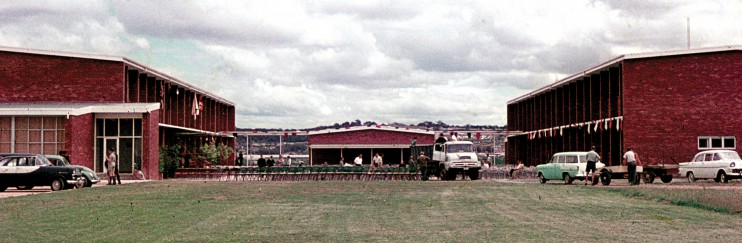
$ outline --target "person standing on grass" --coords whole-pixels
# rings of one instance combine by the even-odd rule
[[[115,185],[116,183],[116,173],[115,173],[117,165],[117,157],[115,153],[114,152],[113,148],[110,148],[107,150],[108,154],[106,161],[107,159],[108,184],[106,185]]]
[[[424,152],[421,152],[419,158],[418,156],[417,162],[418,170],[420,171],[421,175],[423,181],[427,181],[429,179],[428,176],[428,164],[429,158],[426,156],[425,156]]]
[[[633,186],[639,184],[638,178],[636,176],[636,169],[637,165],[641,165],[641,163],[638,155],[634,152],[632,150],[629,146],[626,153],[623,156],[623,165],[627,165],[628,168],[627,168],[629,176],[628,181],[629,179],[629,184]]]
[[[362,155],[362,154],[359,154],[354,160],[355,165],[360,167],[360,165],[361,167],[363,162]]]
[[[585,185],[587,185],[587,180],[588,172],[589,174],[592,170],[592,176],[590,182],[592,182],[595,180],[596,164],[600,159],[600,157],[597,152],[595,152],[596,148],[595,146],[591,146],[591,150],[587,153],[586,158],[587,162],[585,174]],[[594,182],[593,185],[595,184]]]

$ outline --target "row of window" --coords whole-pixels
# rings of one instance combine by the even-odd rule
[[[699,136],[698,139],[698,150],[711,149],[736,149],[736,137],[732,136]]]

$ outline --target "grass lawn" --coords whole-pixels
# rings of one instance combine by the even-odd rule
[[[0,241],[34,242],[39,241],[266,241],[293,242],[408,241],[438,242],[443,241],[469,242],[498,241],[737,241],[742,238],[742,217],[738,214],[717,212],[697,207],[679,206],[644,197],[631,197],[632,193],[598,187],[571,186],[555,184],[519,184],[488,181],[422,182],[414,181],[342,182],[215,182],[167,180],[110,187],[91,188],[0,199]]]

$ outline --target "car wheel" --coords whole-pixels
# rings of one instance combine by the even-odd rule
[[[544,177],[542,173],[539,173],[538,176],[539,180],[541,184],[545,184],[547,181]]]
[[[16,188],[19,190],[30,190],[35,186],[17,186]]]
[[[602,185],[606,186],[610,185],[611,179],[611,174],[606,171],[604,171],[600,173],[600,178]]]
[[[563,176],[563,180],[565,184],[571,184],[573,180],[569,175],[570,174],[565,173]]]
[[[85,187],[92,187],[93,183],[89,180],[86,179],[86,182]]]
[[[664,176],[660,176],[661,181],[664,183],[669,183],[671,182],[673,178],[672,175],[662,175]]]
[[[696,179],[693,173],[694,172],[688,172],[687,177],[688,182],[690,182],[691,183],[696,181]]]
[[[59,179],[55,179],[51,184],[51,190],[53,191],[57,191],[61,190],[65,188],[65,182],[61,179],[57,178]]]
[[[644,173],[643,172],[641,176],[644,183],[649,184],[653,183],[653,182],[655,178],[655,174],[653,172],[649,171],[648,171]]]
[[[717,177],[719,182],[722,183],[728,183],[728,178],[724,172],[719,172],[718,176]]]
[[[77,190],[78,189],[85,187],[88,184],[86,179],[85,178],[81,178],[77,180],[74,186]]]
[[[0,192],[4,192],[7,188],[7,186],[0,186]]]

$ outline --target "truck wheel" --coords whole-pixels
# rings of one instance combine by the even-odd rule
[[[539,173],[538,176],[539,180],[541,184],[545,184],[547,181],[544,177],[542,173]]]
[[[660,176],[661,181],[664,183],[669,183],[671,182],[673,178],[672,175],[662,175],[664,176]]]
[[[694,172],[688,172],[687,177],[688,182],[690,182],[691,183],[696,181],[696,179],[693,173]]]
[[[572,184],[573,179],[568,175],[570,174],[565,173],[563,176],[563,180],[565,184]]]
[[[649,171],[642,173],[642,175],[641,176],[644,183],[649,184],[653,183],[653,182],[655,178],[655,174],[653,172]]]
[[[480,175],[478,170],[472,170],[467,174],[469,174],[469,178],[472,180],[478,180]]]
[[[611,174],[607,172],[601,172],[600,176],[600,180],[602,184],[602,185],[606,186],[610,185],[611,179]]]
[[[447,170],[446,170],[444,166],[440,166],[442,167],[439,167],[439,172],[441,181],[442,180],[449,180],[449,174]]]
[[[56,178],[51,184],[51,190],[53,191],[57,191],[61,190],[65,188],[65,183],[62,179]]]
[[[719,182],[722,183],[728,183],[728,178],[724,172],[719,172],[718,176],[717,177]]]

